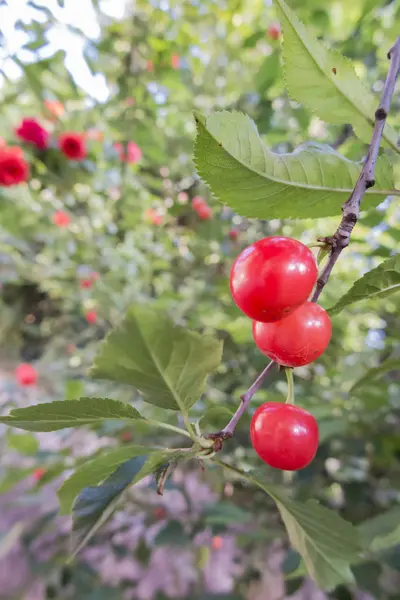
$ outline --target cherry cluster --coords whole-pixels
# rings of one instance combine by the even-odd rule
[[[236,259],[233,265],[230,278],[231,293],[236,304],[253,322],[252,332],[256,345],[263,353],[282,367],[289,369],[309,364],[321,356],[329,344],[332,328],[329,316],[322,307],[308,300],[318,277],[318,268],[314,255],[308,247],[296,240],[283,237],[269,237],[260,240],[245,249]],[[251,438],[254,449],[267,464],[285,470],[297,470],[308,465],[314,457],[318,446],[318,427],[313,415],[289,402],[285,404],[270,402],[259,407],[253,417],[251,425]]]

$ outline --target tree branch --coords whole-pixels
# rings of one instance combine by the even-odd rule
[[[336,231],[332,237],[322,239],[331,247],[327,263],[318,279],[311,301],[316,302],[327,282],[332,270],[342,251],[349,245],[350,236],[359,218],[361,201],[367,189],[374,186],[375,167],[383,131],[386,121],[400,68],[400,35],[388,54],[390,65],[383,90],[380,104],[375,113],[375,122],[370,147],[363,167],[351,195],[342,207],[342,219]],[[241,403],[229,423],[220,432],[209,434],[209,438],[215,440],[213,450],[217,452],[222,448],[223,441],[231,437],[240,419],[246,410],[254,394],[261,386],[275,362],[271,361],[241,398]],[[350,131],[346,130],[346,138]]]
[[[332,237],[324,239],[331,247],[330,254],[326,265],[318,279],[314,293],[311,301],[316,302],[327,282],[334,266],[342,251],[349,245],[350,237],[359,217],[361,201],[367,189],[374,186],[375,167],[383,132],[395,87],[396,81],[400,68],[400,35],[388,55],[390,65],[383,90],[380,104],[375,113],[375,122],[370,147],[365,162],[353,191],[348,199],[342,206],[342,218],[338,228]]]

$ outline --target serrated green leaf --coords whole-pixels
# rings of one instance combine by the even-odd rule
[[[133,457],[122,464],[98,486],[84,488],[74,502],[72,511],[73,519],[72,552],[75,556],[113,513],[122,495],[128,487],[136,483],[148,475],[154,472],[171,459],[176,461],[178,457],[185,456],[185,453],[179,450],[173,451],[162,450],[150,454]]]
[[[102,344],[91,371],[91,376],[129,384],[138,389],[148,403],[164,408],[185,411],[193,405],[203,393],[207,377],[220,363],[222,351],[222,342],[175,325],[169,318],[149,308],[141,306],[130,308],[122,324],[106,338]]]
[[[10,426],[30,431],[39,431],[44,432],[55,431],[60,429],[100,423],[106,420],[119,419],[130,421],[142,418],[137,410],[128,404],[118,401],[105,398],[82,398],[78,400],[62,401],[55,401],[12,410],[9,416],[0,417],[0,422]]]
[[[400,255],[395,255],[384,261],[377,267],[368,272],[361,278],[355,282],[350,290],[332,307],[328,311],[330,315],[335,315],[341,312],[342,309],[361,300],[376,298],[384,298],[400,291]]]
[[[136,456],[148,455],[151,448],[133,445],[113,449],[98,456],[93,459],[86,462],[81,466],[75,470],[73,474],[67,479],[63,483],[57,492],[60,503],[60,514],[65,515],[71,512],[74,500],[83,488],[96,485],[111,475],[120,464]]]
[[[198,173],[209,186],[216,197],[243,216],[267,219],[280,218],[316,218],[340,214],[341,206],[350,194],[359,176],[361,164],[346,159],[329,146],[310,142],[299,146],[293,153],[275,154],[268,149],[259,137],[255,124],[249,117],[241,113],[221,111],[213,114],[206,119],[201,114],[195,113],[198,134],[195,142],[194,159]],[[393,178],[392,169],[386,158],[380,158],[376,174],[376,187],[365,195],[363,202],[365,208],[378,205],[389,194],[400,194],[399,190],[393,190]]]
[[[358,137],[366,143],[370,143],[374,124],[374,115],[380,101],[372,95],[357,76],[351,62],[338,52],[327,48],[323,43],[319,42],[291,10],[283,0],[275,0],[278,15],[283,31],[283,52],[285,85],[291,97],[310,108],[322,119],[328,123],[343,124],[351,123]],[[394,149],[399,152],[396,133],[386,124],[382,138]]]
[[[398,370],[400,369],[400,359],[393,358],[395,359],[388,359],[381,364],[377,367],[371,369],[364,374],[352,387],[350,391],[352,393],[366,386],[370,386],[372,382],[378,380],[391,371]]]
[[[362,549],[359,541],[357,529],[343,519],[335,512],[320,505],[315,501],[309,501],[305,503],[293,501],[285,497],[282,493],[259,478],[218,461],[220,465],[235,473],[253,485],[257,486],[269,495],[276,503],[285,525],[292,545],[300,554],[307,568],[309,574],[320,587],[327,590],[332,589],[340,583],[354,582],[354,578],[350,568],[350,564],[357,561]]]

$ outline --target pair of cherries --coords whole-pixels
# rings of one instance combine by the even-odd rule
[[[236,304],[253,322],[253,336],[256,344],[263,353],[283,367],[292,368],[306,365],[317,359],[325,350],[329,343],[332,329],[329,316],[323,308],[308,300],[318,276],[317,263],[311,250],[299,241],[283,237],[267,237],[248,247],[238,256],[233,265],[230,278],[231,293]],[[274,467],[286,470],[297,470],[308,465],[314,457],[318,446],[318,427],[313,415],[291,404],[267,403],[259,407],[253,417],[251,425],[251,438],[254,449],[265,462]]]

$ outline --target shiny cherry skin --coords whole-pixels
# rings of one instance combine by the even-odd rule
[[[284,237],[268,237],[260,240],[246,248],[236,259],[232,267],[230,278],[230,287],[233,298],[238,307],[250,318],[262,322],[269,322],[278,321],[292,313],[295,309],[306,301],[312,290],[318,275],[316,260],[310,249],[299,241]]]
[[[253,415],[250,428],[250,435],[253,448],[263,461],[272,467],[289,471],[295,471],[306,467],[313,459],[317,451],[319,435],[317,422],[310,413],[294,405],[274,402],[267,402],[259,407]]]
[[[332,325],[328,314],[320,305],[310,302],[306,302],[298,308],[290,315],[278,322],[270,323],[253,322],[253,337],[258,348],[269,358],[286,367],[296,367],[303,366],[312,362],[322,355],[329,343],[332,331]]]

